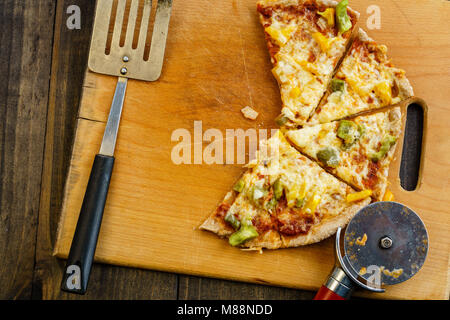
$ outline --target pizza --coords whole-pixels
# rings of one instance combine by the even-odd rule
[[[288,143],[280,130],[268,140],[262,141],[255,159],[247,165],[248,169],[242,176],[207,220],[202,224],[201,229],[211,231],[223,237],[227,237],[230,245],[254,249],[266,248],[272,249],[301,246],[317,242],[323,240],[336,232],[337,228],[345,226],[358,210],[371,202],[370,197],[359,192],[327,172],[323,168],[300,153]]]
[[[379,45],[372,39],[360,28],[356,39],[354,40],[348,53],[343,60],[333,79],[331,80],[327,94],[313,114],[308,123],[324,123],[339,119],[368,110],[376,109],[395,104],[413,95],[413,90],[406,76],[404,71],[393,66],[387,56],[387,47],[383,45]]]
[[[223,200],[200,227],[227,239],[231,246],[252,249],[273,249],[302,246],[320,241],[334,234],[339,227],[344,227],[360,209],[373,201],[391,201],[394,196],[387,188],[389,168],[402,130],[402,112],[396,104],[414,94],[404,71],[393,66],[387,57],[386,46],[376,44],[362,29],[352,36],[359,14],[348,7],[348,0],[337,2],[325,0],[259,0],[257,7],[273,66],[272,72],[279,84],[282,104],[281,115],[276,119],[281,128],[272,138],[261,142],[255,159],[246,165],[247,169]]]
[[[306,126],[301,129],[286,131],[286,138],[301,152],[317,162],[328,171],[339,178],[357,189],[370,195],[376,200],[382,200],[386,190],[389,166],[394,154],[398,139],[401,133],[402,122],[400,108],[396,107],[391,109],[348,119],[310,126]]]
[[[277,121],[282,124],[290,123],[301,125],[305,123],[318,105],[321,98],[326,91],[335,68],[345,51],[356,22],[360,14],[348,7],[348,0],[344,0],[339,3],[328,0],[260,0],[257,4],[261,24],[264,28],[266,40],[273,67],[272,72],[279,84],[282,103],[281,115]]]

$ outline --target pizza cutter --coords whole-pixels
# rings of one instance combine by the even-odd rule
[[[385,292],[385,285],[392,285],[406,281],[416,274],[425,262],[428,250],[428,235],[425,226],[417,214],[407,207],[397,202],[384,201],[371,204],[361,209],[348,224],[344,232],[340,227],[336,234],[335,252],[336,256],[336,264],[326,281],[316,294],[314,300],[344,300],[349,299],[354,289],[358,287],[374,292]]]

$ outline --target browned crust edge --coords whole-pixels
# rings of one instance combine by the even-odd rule
[[[308,234],[304,235],[300,235],[295,237],[290,237],[282,236],[283,243],[283,247],[287,248],[290,247],[295,247],[312,244],[323,240],[335,234],[338,228],[346,226],[348,223],[359,210],[371,202],[371,198],[366,198],[358,203],[346,208],[343,212],[332,218],[324,221],[320,224],[313,226]]]

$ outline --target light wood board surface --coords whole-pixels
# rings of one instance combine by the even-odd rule
[[[267,250],[262,254],[240,251],[210,233],[198,230],[199,226],[221,200],[244,169],[240,165],[174,164],[171,159],[172,148],[178,143],[170,139],[173,131],[182,128],[187,129],[194,140],[194,121],[202,121],[203,131],[216,127],[224,136],[227,129],[261,129],[276,128],[273,120],[279,113],[281,104],[277,85],[270,71],[271,67],[254,0],[226,1],[191,0],[174,2],[163,73],[159,81],[152,83],[133,81],[129,82],[116,151],[116,161],[96,253],[96,261],[113,264],[312,290],[319,288],[334,264],[333,238],[311,246],[273,251]],[[450,218],[448,203],[450,160],[447,156],[450,145],[448,120],[450,113],[448,84],[450,80],[450,3],[446,1],[377,1],[381,11],[381,30],[366,30],[366,9],[373,2],[352,0],[350,5],[361,13],[360,25],[379,43],[386,44],[394,64],[405,69],[417,95],[428,103],[427,126],[421,182],[416,192],[405,192],[398,185],[398,159],[392,167],[390,180],[397,200],[417,211],[428,228],[430,243],[429,253],[423,269],[410,281],[388,288],[385,294],[358,293],[376,298],[448,299],[449,268]],[[92,73],[87,71],[57,240],[54,252],[59,257],[67,257],[94,157],[99,149],[116,82],[115,78]],[[261,113],[256,122],[244,119],[239,109],[247,105]],[[210,142],[203,142],[203,148]]]

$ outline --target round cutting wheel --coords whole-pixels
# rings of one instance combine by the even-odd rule
[[[428,250],[428,236],[424,225],[418,215],[404,205],[394,202],[376,202],[360,210],[348,225],[344,237],[344,251],[352,269],[370,284],[375,286],[390,285],[402,282],[412,277],[423,266]]]

